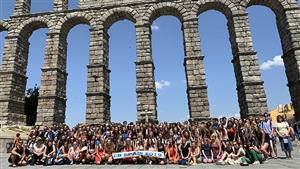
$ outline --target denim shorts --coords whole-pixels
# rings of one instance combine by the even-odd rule
[[[279,138],[282,151],[292,151],[293,149],[291,138],[289,136],[284,138],[281,137]]]

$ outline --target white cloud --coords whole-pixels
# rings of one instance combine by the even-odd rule
[[[231,114],[227,113],[229,114],[220,114],[217,118],[219,119],[225,117],[228,119],[228,118],[232,118],[232,117],[236,118],[240,118],[240,114],[238,113],[234,114]]]
[[[161,89],[167,87],[168,87],[172,84],[168,81],[162,80],[158,82],[155,82],[155,85],[157,89]]]
[[[261,64],[260,69],[263,70],[269,70],[273,68],[274,67],[284,66],[283,60],[282,60],[281,56],[275,56],[272,60],[268,60],[265,62]]]
[[[154,31],[160,30],[160,27],[157,25],[151,25],[151,29]]]
[[[233,116],[236,118],[240,118],[240,114],[238,113]]]

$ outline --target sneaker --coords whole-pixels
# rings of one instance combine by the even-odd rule
[[[245,162],[244,163],[240,163],[241,166],[249,166],[249,164]]]
[[[261,163],[259,161],[255,161],[253,164],[256,165]]]
[[[218,165],[225,165],[225,162],[223,161],[219,161],[215,163]]]

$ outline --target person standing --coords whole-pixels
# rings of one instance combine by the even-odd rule
[[[263,133],[262,140],[261,150],[263,153],[265,158],[267,159],[272,152],[274,152],[275,156],[273,157],[277,158],[277,150],[275,145],[274,147],[273,140],[274,140],[273,137],[274,137],[273,130],[272,121],[271,123],[270,115],[268,113],[264,113],[263,121],[261,122],[260,127]],[[268,150],[269,148],[271,153],[269,153],[270,152]]]
[[[282,151],[285,152],[287,160],[292,158],[291,153],[291,152],[293,149],[291,139],[289,135],[289,126],[287,122],[282,119],[284,118],[280,115],[278,115],[277,118],[276,129],[276,133],[278,134]]]

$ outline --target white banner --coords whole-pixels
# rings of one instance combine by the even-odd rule
[[[112,155],[113,159],[119,159],[131,157],[135,157],[142,156],[149,157],[164,158],[164,154],[161,152],[144,151],[143,151],[133,151],[129,152],[125,152],[113,153]]]

